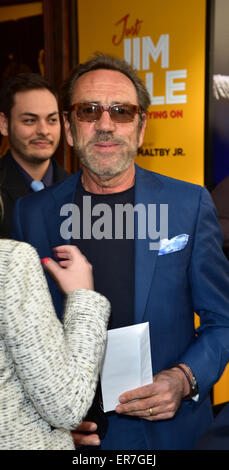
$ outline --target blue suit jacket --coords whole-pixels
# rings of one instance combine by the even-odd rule
[[[200,439],[197,444],[196,449],[199,450],[229,450],[229,403],[226,403],[223,408],[217,415],[213,423]]]
[[[149,239],[135,239],[135,323],[149,321],[150,327],[153,373],[170,367],[179,362],[185,362],[195,374],[199,387],[199,402],[183,402],[174,419],[155,422],[141,420],[141,427],[148,449],[192,449],[201,435],[212,422],[212,413],[208,393],[212,386],[220,377],[229,358],[229,265],[221,249],[222,235],[217,219],[217,215],[209,193],[204,188],[147,171],[136,166],[135,197],[135,204],[156,204],[159,213],[159,204],[168,204],[168,239],[180,234],[189,234],[189,239],[184,249],[161,256],[155,250],[149,251]],[[40,257],[52,256],[52,248],[66,242],[60,237],[60,226],[63,221],[59,211],[63,205],[75,201],[75,194],[80,173],[51,188],[21,199],[17,202],[15,210],[13,236],[19,240],[27,241],[37,248]],[[125,437],[134,427],[129,419],[115,415],[112,419],[114,434],[118,434],[125,450]],[[60,317],[63,307],[63,297],[53,280],[48,277],[48,282],[57,313]],[[196,335],[194,327],[194,311],[200,315],[201,325]]]

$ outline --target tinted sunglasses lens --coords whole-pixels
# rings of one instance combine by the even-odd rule
[[[80,120],[90,122],[97,121],[101,116],[101,111],[100,106],[92,104],[82,103],[83,104],[79,104],[76,111],[77,116]]]
[[[137,110],[137,106],[133,105],[124,104],[108,106],[101,106],[97,104],[89,103],[79,103],[74,108],[76,112],[78,119],[82,121],[94,122],[100,119],[102,114],[105,110],[109,111],[110,117],[114,122],[126,123],[134,120],[135,115],[138,111]]]
[[[125,123],[133,121],[136,113],[136,107],[131,105],[115,105],[110,107],[110,115],[112,120],[116,122],[121,122]]]

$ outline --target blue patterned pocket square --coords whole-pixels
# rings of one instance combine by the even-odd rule
[[[186,245],[190,236],[187,234],[181,234],[176,236],[169,240],[170,239],[162,239],[160,242],[160,246],[158,254],[159,256],[178,251],[182,250]]]

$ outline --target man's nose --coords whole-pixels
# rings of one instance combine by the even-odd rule
[[[115,123],[111,118],[108,111],[106,110],[107,111],[103,111],[101,117],[95,123],[95,129],[98,130],[108,131],[113,132],[115,129]]]
[[[49,134],[49,128],[48,123],[44,120],[40,120],[37,122],[37,126],[36,128],[37,134],[41,135],[45,135]]]

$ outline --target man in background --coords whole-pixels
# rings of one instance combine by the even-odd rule
[[[4,217],[0,227],[1,236],[10,237],[12,217],[14,205],[17,199],[33,191],[37,191],[67,178],[69,174],[52,158],[58,146],[61,132],[57,94],[49,82],[38,74],[30,73],[24,73],[13,76],[5,82],[0,94],[0,133],[4,136],[8,136],[10,148],[6,154],[0,159],[0,191],[4,206]]]

